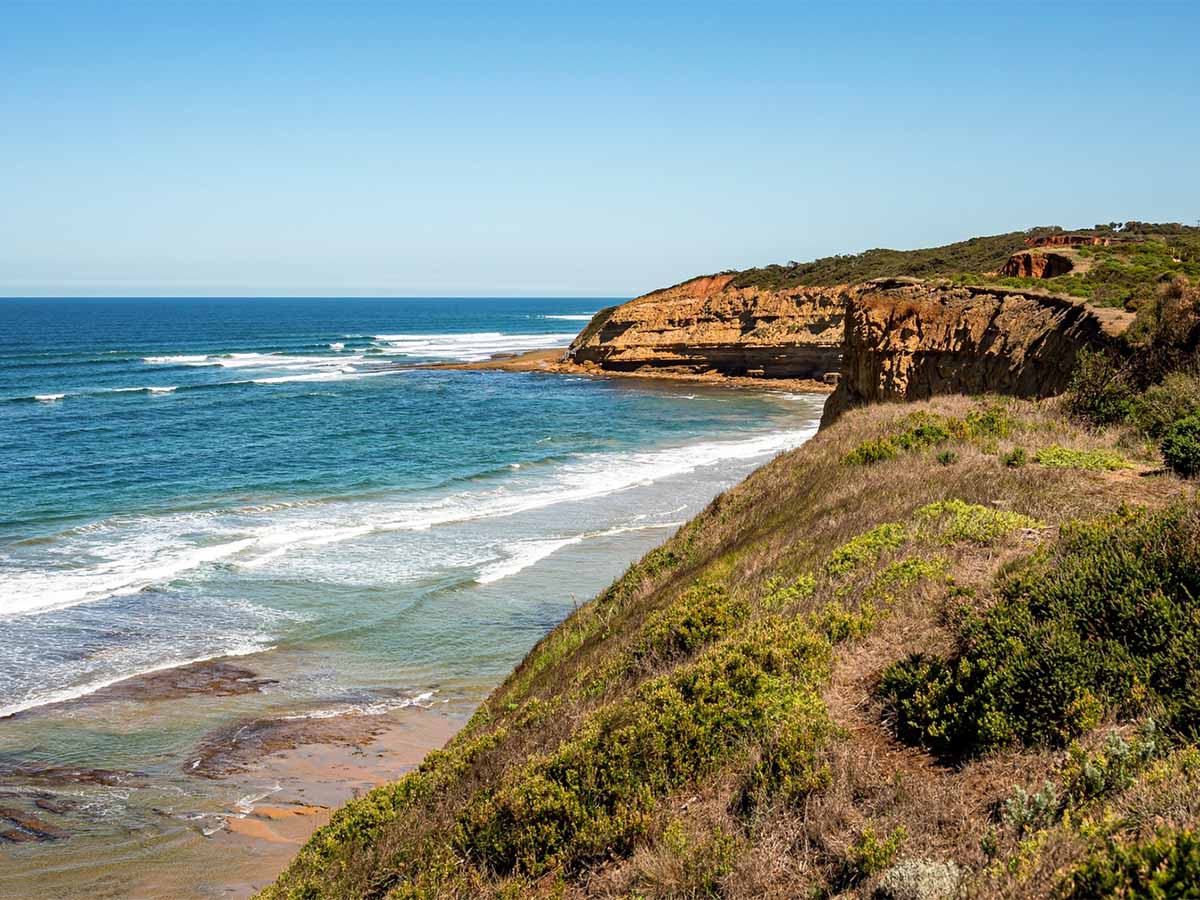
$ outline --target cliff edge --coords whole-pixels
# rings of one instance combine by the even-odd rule
[[[800,287],[778,290],[735,286],[733,273],[695,278],[678,285],[646,294],[625,304],[600,311],[570,346],[567,357],[576,363],[618,372],[667,372],[772,378],[801,378],[819,380],[838,369],[843,338],[844,291],[839,287],[819,288]]]

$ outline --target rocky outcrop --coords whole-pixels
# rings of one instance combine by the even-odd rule
[[[1056,233],[1027,238],[1024,243],[1031,248],[1046,247],[1103,246],[1112,245],[1123,240],[1116,237],[1084,234],[1062,233]]]
[[[1065,390],[1078,353],[1085,347],[1110,345],[1133,317],[1117,310],[1100,311],[1063,297],[995,288],[923,283],[908,279],[891,279],[867,283],[847,291],[843,364],[838,386],[826,403],[821,426],[828,425],[847,409],[876,402],[921,400],[945,393],[1000,393],[1026,398],[1050,396]]]
[[[576,363],[621,372],[661,370],[697,374],[822,379],[839,369],[845,304],[845,287],[802,287],[779,290],[732,286],[734,275],[724,274],[698,278],[642,296],[620,306],[601,311],[573,342],[567,356]]]
[[[1040,279],[1056,277],[1070,273],[1074,266],[1073,262],[1068,256],[1058,253],[1042,253],[1020,252],[1012,255],[1001,269],[999,274],[1008,277],[1036,278]]]

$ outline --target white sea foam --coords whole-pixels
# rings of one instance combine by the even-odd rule
[[[426,691],[411,697],[382,699],[359,703],[351,703],[294,714],[279,717],[285,721],[323,719],[349,716],[367,716],[382,715],[396,710],[414,707],[427,707],[434,696],[435,691]]]
[[[66,395],[63,393],[52,393],[50,394],[39,394],[34,396],[35,400],[43,402],[52,402],[62,400]]]
[[[117,674],[70,687],[50,690],[27,697],[15,703],[0,707],[0,719],[9,717],[17,713],[44,706],[75,700],[136,677],[222,658],[244,656],[268,651],[274,649],[264,641],[249,641],[231,646],[215,653],[191,658],[179,658]]]
[[[589,321],[595,316],[595,312],[590,314],[574,314],[544,315],[544,319],[571,321]]]
[[[143,362],[150,364],[171,364],[194,365],[200,364],[211,365],[215,365],[217,361],[211,360],[208,355],[202,354],[200,355],[172,355],[143,357]]]
[[[162,584],[183,573],[242,551],[255,543],[255,538],[242,538],[213,545],[161,547],[151,534],[141,534],[117,546],[97,548],[113,555],[92,565],[48,571],[44,569],[9,571],[6,575],[6,596],[0,599],[0,616],[41,613],[118,595],[132,593],[154,584]]]
[[[678,528],[682,522],[671,522],[618,527],[601,531],[589,532],[561,539],[521,541],[505,546],[506,556],[482,568],[475,580],[480,584],[494,583],[523,571],[567,546],[578,544],[590,538],[613,536],[621,533],[672,528]]]
[[[331,342],[327,345],[330,350],[339,351],[343,350],[345,346],[343,342]]]
[[[152,394],[163,394],[172,393],[177,390],[177,386],[150,386],[145,389]]]
[[[806,428],[648,451],[585,454],[548,467],[517,470],[464,491],[415,498],[408,494],[291,507],[274,505],[259,513],[250,507],[198,511],[161,516],[119,517],[64,533],[56,543],[61,567],[20,565],[0,551],[0,567],[6,570],[0,617],[40,613],[166,584],[217,563],[254,569],[265,566],[287,554],[399,531],[421,531],[457,523],[500,518],[564,503],[579,502],[696,471],[704,467],[765,458],[803,443],[815,430],[815,422]],[[575,537],[523,547],[524,558],[536,562]],[[516,562],[503,559],[493,564],[510,570]],[[496,580],[496,571],[480,575]]]
[[[499,332],[481,332],[477,333],[417,334],[383,334],[374,336],[376,347],[384,353],[422,359],[440,359],[464,362],[482,361],[502,353],[513,353],[564,346],[575,338],[574,333],[528,334],[507,334]]]

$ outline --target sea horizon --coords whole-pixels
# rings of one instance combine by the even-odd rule
[[[0,307],[0,491],[8,500],[0,528],[0,565],[8,585],[0,601],[0,787],[31,782],[71,808],[62,819],[71,841],[16,848],[0,887],[26,897],[53,896],[86,872],[121,881],[120,869],[175,865],[195,877],[220,841],[234,841],[248,810],[283,797],[276,785],[314,784],[274,773],[259,754],[229,762],[228,734],[288,727],[285,743],[316,747],[388,722],[417,742],[464,718],[542,635],[751,469],[813,434],[823,397],[776,390],[547,374],[413,368],[565,345],[600,307],[594,299],[487,299],[91,298],[70,304],[41,298]],[[63,765],[98,774],[90,784],[60,776]]]

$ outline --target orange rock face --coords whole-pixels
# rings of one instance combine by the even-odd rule
[[[1012,255],[1002,268],[999,274],[1010,277],[1043,278],[1052,278],[1069,273],[1073,268],[1073,262],[1069,257],[1056,253],[1042,253],[1020,252]]]
[[[1116,238],[1104,236],[1061,233],[1028,238],[1025,240],[1025,244],[1032,248],[1057,246],[1066,247],[1086,245],[1091,246],[1106,246],[1119,242]]]
[[[1061,393],[1066,388],[1078,354],[1083,348],[1109,346],[1132,320],[1132,315],[1106,310],[1103,317],[1083,303],[1061,297],[997,288],[926,284],[907,279],[889,279],[861,285],[847,295],[843,365],[837,387],[825,405],[822,427],[848,409],[877,402],[923,400],[937,395],[997,393],[1027,398],[1045,397]]]
[[[697,278],[671,288],[649,293],[597,316],[572,344],[567,356],[582,365],[593,364],[610,371],[665,370],[698,374],[715,373],[734,376],[755,375],[767,378],[806,378],[818,380],[838,370],[843,333],[844,287],[794,288],[779,291],[731,287],[732,274]]]

